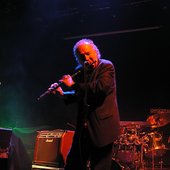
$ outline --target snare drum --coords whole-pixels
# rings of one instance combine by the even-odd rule
[[[155,157],[159,157],[163,156],[164,152],[165,145],[163,144],[162,139],[162,135],[160,133],[156,132],[151,132],[147,134],[143,137],[144,144],[143,148],[144,146],[144,153],[146,157],[152,158],[153,156]]]

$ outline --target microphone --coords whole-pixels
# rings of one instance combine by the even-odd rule
[[[89,65],[88,61],[84,61],[84,65]]]
[[[91,63],[87,62],[89,61],[84,61],[84,67],[88,69],[92,69],[93,68],[93,64],[97,62],[97,60],[95,60]]]
[[[89,70],[90,69],[90,65],[89,65],[88,61],[84,61],[84,66],[83,64],[84,70]]]

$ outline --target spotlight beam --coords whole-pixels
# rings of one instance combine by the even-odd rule
[[[161,28],[161,26],[154,26],[152,27],[144,27],[142,28],[128,29],[115,31],[105,32],[90,34],[86,34],[77,36],[65,37],[64,40],[69,40],[82,38],[87,37],[97,37],[102,36],[113,35],[126,33],[137,32],[143,31],[156,30]]]

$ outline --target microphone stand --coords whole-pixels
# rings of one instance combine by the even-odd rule
[[[88,78],[88,72],[89,66],[87,64],[89,63],[85,62],[84,63],[84,79],[85,89],[83,103],[84,101],[83,110],[83,115],[84,113],[83,118],[81,133],[83,133],[84,126],[86,129],[87,124],[88,110],[90,105],[89,105],[87,100],[88,92],[87,84],[89,79]],[[91,169],[90,164],[90,158],[88,158],[87,162],[83,162],[82,160],[83,168],[84,166],[85,164],[85,170],[89,170]],[[80,155],[82,158],[82,155],[81,150],[80,151]],[[79,145],[80,143],[80,149],[81,149],[81,143],[80,141]]]
[[[88,95],[87,90],[88,77],[87,73],[88,69],[86,65],[86,62],[84,62],[84,80],[85,88],[84,101],[84,105],[85,117],[84,117],[86,120],[88,113],[88,108],[89,106],[87,102],[87,93]]]

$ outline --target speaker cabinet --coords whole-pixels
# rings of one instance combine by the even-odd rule
[[[58,130],[48,131],[38,131],[37,134],[35,146],[34,155],[34,159],[33,163],[35,164],[44,165],[48,165],[58,167],[64,167],[65,161],[66,163],[66,158],[69,151],[72,143],[72,139],[74,134],[74,131],[63,130],[57,129]]]
[[[9,149],[12,132],[12,129],[0,128],[0,149],[2,150]]]
[[[0,128],[0,170],[7,170],[8,168],[8,160],[10,148],[10,142],[12,133],[12,129]]]

